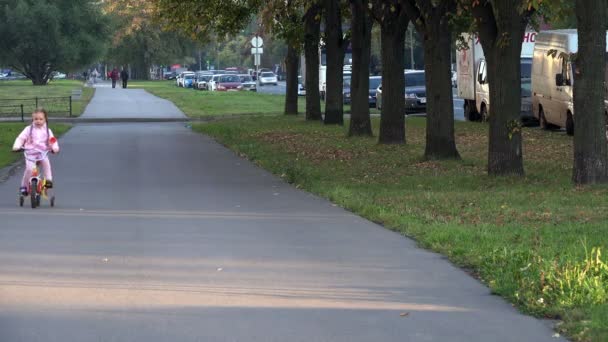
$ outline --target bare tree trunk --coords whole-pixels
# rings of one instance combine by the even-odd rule
[[[288,44],[287,55],[285,59],[286,69],[286,86],[285,109],[285,115],[297,115],[298,111],[298,72],[299,50],[298,48]]]
[[[426,30],[424,35],[425,67],[426,80],[427,112],[425,159],[461,159],[456,148],[454,130],[453,94],[451,84],[451,57],[450,50],[445,48],[451,46],[451,34],[446,13],[434,13],[426,18]]]
[[[367,10],[368,0],[351,0],[350,4],[352,16],[351,28],[352,32],[352,56],[353,62],[351,84],[351,117],[348,136],[372,136],[372,131],[369,107],[369,69],[371,50],[371,32],[373,21]]]
[[[322,12],[322,7],[319,2],[315,1],[308,9],[304,17],[305,32],[304,47],[306,68],[305,73],[306,105],[306,120],[311,121],[318,121],[322,120],[319,91],[319,52],[320,30],[320,16]]]
[[[606,71],[606,33],[605,26],[607,22],[606,7],[607,2],[603,0],[577,0],[575,9],[578,25],[578,52],[576,62],[577,71],[574,81],[574,109],[576,121],[574,136],[574,152],[573,181],[577,184],[583,184],[604,183],[608,180],[606,128],[606,120],[604,112],[604,78]]]
[[[387,23],[381,24],[382,80],[381,117],[379,138],[379,142],[383,144],[401,144],[405,143],[405,110],[404,91],[405,87],[404,70],[405,33],[407,26],[407,20],[405,25],[397,25],[395,20],[392,25]]]
[[[344,52],[341,22],[340,0],[325,0],[325,13],[326,23],[325,27],[326,39],[327,61],[326,78],[326,101],[325,116],[324,120],[325,124],[343,124],[343,66]]]
[[[488,174],[493,175],[524,175],[522,145],[521,122],[520,116],[521,100],[520,58],[523,35],[531,12],[521,13],[520,8],[507,1],[497,2],[489,3],[473,7],[473,13],[475,17],[485,24],[480,26],[479,31],[480,39],[488,65],[488,78],[490,90],[490,101],[491,105],[490,120],[488,167]]]

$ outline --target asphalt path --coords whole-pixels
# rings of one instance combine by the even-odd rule
[[[412,241],[287,184],[211,140],[178,123],[109,123],[77,125],[59,140],[63,151],[52,158],[57,198],[56,208],[19,208],[15,201],[20,175],[15,175],[0,186],[0,341],[80,341],[449,341],[453,342],[490,341],[558,341],[548,323],[521,314],[459,268],[453,266],[441,256],[416,247]],[[158,111],[160,100],[142,90],[99,88],[84,116],[101,115],[107,118],[156,113],[170,117],[182,115],[177,109]]]

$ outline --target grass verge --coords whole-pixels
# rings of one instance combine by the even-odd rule
[[[175,86],[175,81],[135,81],[129,84],[130,87],[142,88],[157,96],[171,101],[189,117],[194,117],[228,115],[238,114],[271,115],[278,115],[284,113],[284,108],[285,96],[269,94],[258,92],[249,92],[245,91],[237,92],[218,92],[202,91],[191,89],[187,89]],[[299,113],[305,113],[305,97],[299,97],[298,102]],[[349,112],[351,106],[344,106],[345,112]],[[371,109],[371,113],[380,113],[375,109]],[[324,111],[324,103],[322,102],[321,107]]]
[[[345,128],[306,122],[301,118],[279,116],[275,117],[253,117],[194,125],[194,129],[210,136],[298,187],[320,195],[371,220],[416,239],[421,246],[440,252],[484,282],[495,293],[514,303],[523,311],[537,316],[562,319],[557,329],[577,341],[608,341],[608,266],[602,253],[608,253],[608,186],[576,188],[571,185],[572,139],[561,132],[547,132],[536,129],[524,129],[524,150],[526,178],[497,178],[488,176],[485,171],[487,156],[487,125],[463,122],[456,123],[457,144],[463,161],[426,161],[421,158],[424,152],[425,122],[424,118],[407,118],[407,146],[386,146],[377,144],[377,138],[347,138]]]
[[[35,86],[28,80],[15,80],[13,81],[4,81],[0,82],[0,107],[4,105],[17,106],[23,102],[25,116],[28,117],[35,107],[35,97],[41,98],[66,97],[72,95],[72,90],[81,88],[82,92],[81,100],[72,100],[72,116],[80,116],[91,99],[94,94],[94,88],[85,87],[83,82],[75,80],[59,80],[53,81],[45,86]],[[54,116],[53,109],[59,110],[63,112],[67,112],[69,108],[68,102],[64,100],[60,102],[53,100],[44,100],[40,99],[38,105],[50,109],[50,116]],[[0,109],[0,116],[21,116],[20,108],[16,107],[5,107]],[[30,101],[13,101],[16,99],[30,99]],[[65,114],[60,115],[65,117]]]
[[[12,147],[15,139],[27,124],[21,123],[0,123],[0,169],[11,164],[22,157],[22,154],[12,153]],[[59,137],[63,134],[68,131],[71,126],[66,124],[54,124],[54,123],[49,126],[57,137]]]

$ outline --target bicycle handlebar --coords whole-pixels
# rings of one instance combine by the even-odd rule
[[[23,148],[18,151],[22,151],[24,153],[24,157],[28,160],[33,162],[37,162],[45,159],[50,151],[51,150],[31,149],[27,149]],[[39,157],[33,157],[33,155],[37,155]]]

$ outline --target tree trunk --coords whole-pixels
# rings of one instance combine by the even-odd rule
[[[427,108],[426,142],[425,159],[461,159],[456,147],[454,132],[454,121],[453,98],[451,83],[451,55],[450,50],[445,48],[451,46],[451,33],[449,28],[448,17],[443,13],[436,13],[426,18],[426,34],[423,33],[424,42]]]
[[[606,70],[606,36],[605,25],[608,21],[606,17],[606,0],[577,0],[575,10],[578,23],[578,52],[576,62],[577,73],[574,78],[574,107],[575,117],[574,150],[573,181],[577,184],[584,184],[603,183],[608,181],[606,127],[606,120],[604,112],[604,78]]]
[[[322,120],[319,91],[319,52],[320,30],[320,16],[322,12],[322,8],[319,2],[312,3],[304,16],[305,34],[304,47],[306,68],[305,73],[306,105],[306,120],[313,121],[318,121]]]
[[[325,116],[324,120],[325,124],[343,124],[343,67],[344,53],[341,23],[340,0],[325,0],[325,13],[326,23],[325,27],[326,39],[327,63],[326,76],[326,89],[325,93],[326,101]]]
[[[39,86],[44,85],[48,85],[48,82],[50,78],[50,75],[46,73],[41,71],[36,71],[38,72],[28,72],[23,74],[29,77],[32,82],[33,85],[37,85]]]
[[[401,144],[405,143],[405,106],[404,91],[405,87],[404,70],[405,33],[407,26],[407,22],[403,25],[398,25],[399,21],[393,21],[393,22],[381,24],[382,78],[381,117],[379,139],[379,143],[384,144]]]
[[[367,10],[368,0],[351,0],[350,4],[352,16],[351,28],[352,32],[352,60],[353,58],[351,85],[351,118],[348,136],[372,136],[372,132],[369,107],[369,69],[371,49],[371,32],[373,21]]]
[[[286,86],[285,109],[285,115],[297,115],[298,111],[298,69],[299,53],[299,49],[291,44],[288,44],[287,51],[287,55],[285,59],[286,69]]]
[[[507,1],[501,2],[488,3],[473,8],[474,15],[486,24],[479,27],[479,36],[488,65],[488,77],[490,94],[489,133],[488,175],[505,175],[524,175],[521,126],[520,112],[521,108],[521,90],[520,65],[522,40],[528,20],[528,15],[520,12],[520,8]]]

